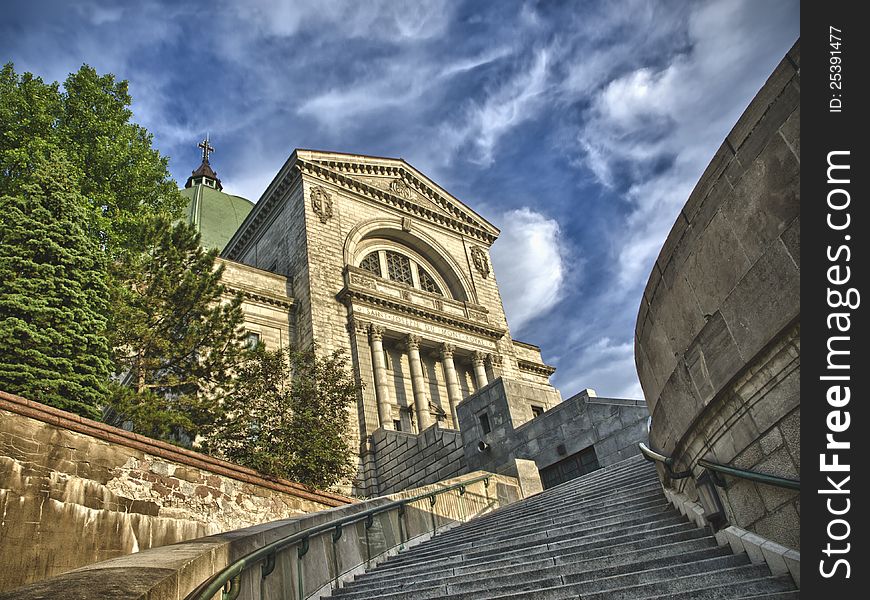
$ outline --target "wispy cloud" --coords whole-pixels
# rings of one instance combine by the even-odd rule
[[[515,331],[520,331],[531,320],[544,314],[560,300],[564,293],[567,257],[568,253],[557,222],[527,207],[504,213],[501,220],[502,236],[492,248],[492,257],[499,281],[506,312],[510,315],[510,324]]]
[[[604,395],[638,394],[632,355],[633,327],[640,296],[652,263],[682,204],[724,136],[799,32],[798,0],[612,1],[565,3],[505,0],[496,6],[471,1],[339,0],[177,2],[151,0],[129,3],[90,0],[44,7],[39,2],[15,3],[0,22],[0,53],[18,67],[60,81],[83,62],[131,81],[135,118],[150,130],[180,182],[198,162],[196,143],[208,130],[218,150],[212,158],[227,190],[256,200],[295,146],[404,157],[491,220],[504,231],[491,253],[512,332],[541,345],[546,359],[559,367],[554,379],[566,396],[586,386]]]

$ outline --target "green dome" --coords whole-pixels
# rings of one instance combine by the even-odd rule
[[[225,193],[208,185],[199,182],[191,185],[181,190],[182,195],[186,197],[189,201],[186,212],[186,221],[194,226],[201,235],[201,245],[207,249],[215,248],[222,251],[226,245],[253,208],[253,203],[245,198]]]

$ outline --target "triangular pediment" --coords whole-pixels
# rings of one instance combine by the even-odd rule
[[[389,199],[394,206],[403,207],[418,213],[422,211],[436,220],[475,230],[479,234],[494,241],[500,232],[496,227],[402,159],[398,159],[308,150],[296,150],[297,160],[316,166],[316,172],[348,187],[358,187],[375,192],[374,197]]]

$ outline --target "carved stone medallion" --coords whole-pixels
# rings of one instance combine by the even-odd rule
[[[333,215],[333,203],[332,196],[321,186],[313,187],[310,193],[312,205],[312,208],[319,218],[322,223],[326,223]]]
[[[413,196],[411,190],[403,179],[395,179],[390,182],[389,188],[391,192],[396,195],[409,199]]]
[[[472,261],[475,267],[481,275],[485,278],[490,274],[490,268],[487,256],[486,251],[479,247],[475,246],[471,248]]]

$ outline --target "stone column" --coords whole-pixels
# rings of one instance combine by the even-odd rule
[[[389,389],[387,383],[387,376],[383,345],[382,341],[384,330],[382,326],[372,324],[369,328],[369,336],[373,363],[374,379],[378,413],[380,427],[387,429],[394,429],[391,407],[389,397]]]
[[[485,363],[486,355],[479,351],[475,351],[472,355],[472,363],[474,371],[476,389],[479,390],[488,384],[488,380],[485,368]]]
[[[407,344],[415,409],[417,420],[418,432],[421,432],[428,427],[431,423],[428,398],[425,392],[426,383],[424,379],[421,359],[419,351],[420,337],[410,333],[407,337]]]
[[[440,349],[443,368],[445,373],[447,392],[454,428],[459,430],[459,426],[456,406],[461,402],[462,398],[458,380],[453,359],[454,345],[443,343]]]

